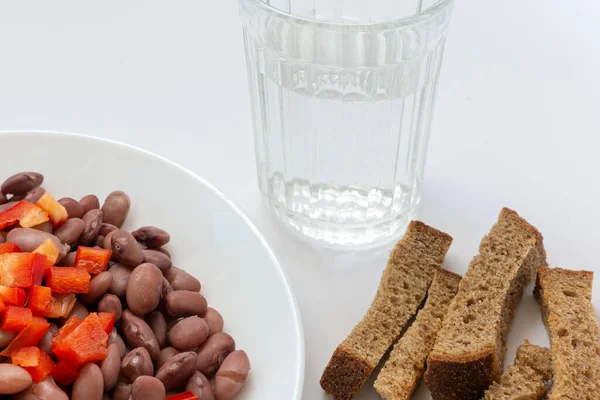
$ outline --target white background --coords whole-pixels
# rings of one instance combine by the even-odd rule
[[[126,142],[166,156],[208,179],[247,212],[269,240],[291,280],[301,308],[306,335],[307,365],[303,399],[325,399],[318,385],[319,376],[334,348],[366,311],[376,288],[390,248],[364,253],[352,252],[338,253],[315,249],[291,236],[274,222],[263,205],[256,187],[253,145],[242,42],[235,1],[192,1],[0,1],[0,129],[39,129],[78,132]],[[419,218],[451,234],[455,239],[445,266],[461,274],[503,205],[516,209],[544,233],[550,264],[571,268],[599,270],[597,258],[600,193],[600,130],[598,122],[600,113],[600,6],[592,0],[514,0],[496,1],[460,0],[456,6],[445,53]],[[507,359],[512,359],[515,345],[526,336],[541,344],[548,343],[535,303],[527,295],[513,327]],[[359,399],[378,399],[368,384]],[[47,154],[61,162],[69,162],[69,154]],[[27,148],[0,151],[17,151],[27,158]],[[139,171],[123,171],[135,176]]]

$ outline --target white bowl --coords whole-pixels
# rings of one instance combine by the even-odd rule
[[[0,132],[0,143],[3,153],[0,162],[0,181],[17,172],[29,170],[44,173],[44,186],[56,199],[67,196],[77,199],[91,193],[98,195],[101,201],[113,190],[123,190],[132,198],[132,208],[124,228],[130,230],[146,225],[154,225],[169,231],[172,240],[166,247],[172,253],[174,264],[196,276],[202,282],[202,291],[211,306],[221,312],[225,321],[225,331],[232,335],[238,348],[248,352],[252,367],[248,381],[237,400],[300,400],[304,373],[304,342],[300,315],[294,296],[282,270],[265,240],[244,214],[212,186],[189,171],[165,159],[139,149],[114,142],[86,136],[48,132]]]

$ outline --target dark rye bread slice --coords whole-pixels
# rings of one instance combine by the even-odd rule
[[[415,320],[394,347],[389,357],[375,381],[374,387],[384,400],[407,400],[411,397],[423,375],[427,356],[433,347],[437,333],[441,326],[448,307],[457,292],[461,276],[440,268],[436,273],[428,290],[425,305],[418,313]]]
[[[375,297],[367,313],[344,341],[337,347],[324,371],[320,381],[322,388],[336,400],[347,400],[352,399],[392,344],[397,340],[402,330],[414,315],[424,298],[436,271],[442,263],[452,241],[450,236],[418,221],[412,221],[404,236],[395,246],[391,253]]]
[[[551,356],[549,349],[531,344],[526,340],[517,350],[517,354],[514,363],[501,377],[499,382],[494,382],[485,393],[484,400],[539,400],[543,398],[546,392],[546,386],[545,382],[552,378]]]
[[[535,277],[538,266],[545,264],[545,253],[542,236],[536,229],[512,210],[503,208],[497,222],[481,242],[478,255],[472,260],[466,273],[459,286],[459,291],[451,304],[433,349],[428,358],[425,380],[434,399],[439,400],[453,399],[470,400],[480,400],[491,383],[500,378],[506,347],[505,339],[517,305],[528,282]]]
[[[593,273],[588,271],[573,271],[543,266],[539,270],[534,293],[541,305],[543,318],[550,336],[553,373],[553,386],[549,395],[550,400],[567,399],[595,400],[600,399],[600,348],[599,343],[600,337],[598,324],[593,306],[591,302]]]

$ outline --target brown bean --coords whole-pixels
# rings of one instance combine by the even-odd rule
[[[95,247],[102,248],[103,248],[103,245],[105,237],[101,235],[98,235],[94,241],[94,243]]]
[[[154,377],[148,376],[141,376],[135,380],[132,386],[131,395],[131,400],[164,400],[166,397],[166,391],[164,386],[162,382]]]
[[[0,188],[1,192],[7,194],[20,195],[24,195],[28,192],[42,184],[44,177],[42,174],[35,172],[22,172],[11,176],[3,182]]]
[[[118,227],[109,223],[103,222],[101,226],[101,228],[98,234],[106,237],[110,232],[120,229]]]
[[[4,348],[5,347],[13,340],[17,333],[0,329],[0,348]]]
[[[111,400],[111,397],[106,393],[104,393],[103,398],[103,400]]]
[[[112,224],[120,228],[123,224],[129,212],[131,201],[129,196],[125,193],[121,191],[113,191],[107,196],[101,210],[104,212],[104,220],[108,223]]]
[[[37,187],[29,191],[25,196],[23,200],[34,204],[46,193],[45,189],[41,187]]]
[[[80,321],[86,318],[89,314],[88,310],[81,302],[77,301],[74,305],[72,309],[67,318],[67,319],[75,315],[79,317]]]
[[[172,259],[171,253],[166,249],[164,248],[157,248],[153,250],[155,250],[160,252],[164,254],[171,259]]]
[[[197,292],[182,290],[175,290],[167,295],[165,298],[165,306],[169,315],[175,317],[186,317],[194,315],[201,315],[207,310],[207,302],[203,295]]]
[[[58,200],[58,201],[66,210],[69,218],[82,218],[85,213],[84,208],[78,201],[70,197],[65,197]]]
[[[135,230],[132,234],[136,240],[140,242],[145,244],[149,248],[159,248],[167,244],[170,240],[170,235],[165,231],[159,228],[152,226],[146,226]]]
[[[112,248],[111,239],[114,231],[111,231],[104,237],[102,247],[107,250],[111,250],[112,252]],[[113,256],[110,258],[114,260],[116,258]]]
[[[216,375],[215,382],[214,391],[217,399],[222,400],[232,400],[240,391],[247,378],[249,372],[251,368],[247,354],[242,350],[237,350],[228,355],[223,362]]]
[[[95,364],[89,363],[84,365],[80,372],[79,377],[74,381],[71,397],[72,400],[102,400],[104,389],[104,379],[100,368]]]
[[[77,252],[75,251],[74,251],[66,254],[61,260],[59,264],[59,265],[64,266],[74,266],[76,256]]]
[[[11,197],[10,200],[14,202],[18,202],[24,199],[26,195],[15,195]]]
[[[169,343],[174,347],[180,350],[190,349],[199,346],[208,338],[209,330],[208,326],[204,320],[197,316],[192,316],[183,319],[173,324],[167,332],[167,338]]]
[[[164,384],[166,390],[170,390],[177,387],[187,381],[193,373],[195,369],[196,361],[197,356],[195,352],[184,352],[175,355],[159,368],[155,376],[157,378]]]
[[[86,226],[83,220],[79,218],[70,218],[64,223],[54,231],[55,236],[63,243],[71,245],[75,244],[84,231]]]
[[[131,384],[128,384],[124,382],[118,382],[117,385],[114,390],[112,396],[112,400],[129,400],[130,398],[131,388]]]
[[[110,237],[111,249],[116,260],[126,265],[132,266],[134,267],[142,264],[144,256],[141,249],[134,238],[129,232],[122,230],[119,230],[112,232]]]
[[[152,377],[154,370],[152,360],[147,350],[143,347],[138,347],[126,354],[121,363],[120,375],[123,380],[128,383],[132,383],[140,376],[147,375]]]
[[[225,359],[231,352],[235,351],[235,341],[228,333],[220,332],[211,336],[198,348],[197,353],[198,357],[197,360],[196,369],[207,376],[213,376],[217,371]]]
[[[159,356],[156,362],[156,369],[158,370],[161,366],[175,355],[179,353],[179,351],[173,347],[165,347],[160,351]]]
[[[224,322],[223,318],[217,310],[211,307],[207,307],[206,311],[202,316],[208,324],[209,328],[209,337],[219,332],[223,332]]]
[[[153,361],[156,360],[160,351],[157,339],[148,324],[141,318],[134,315],[130,310],[124,310],[121,320],[121,328],[126,341],[131,347],[143,347],[147,349]]]
[[[90,289],[88,293],[78,295],[81,302],[89,306],[96,304],[103,296],[107,293],[111,286],[113,277],[111,273],[107,271],[104,271],[91,279],[90,284]]]
[[[185,290],[197,292],[201,291],[201,285],[199,281],[195,278],[183,270],[174,266],[167,272],[166,277],[174,290]]]
[[[7,242],[16,243],[23,252],[31,252],[34,250],[47,239],[52,240],[53,244],[60,250],[62,249],[62,245],[59,239],[55,236],[47,232],[42,231],[30,228],[15,228],[10,231],[7,236]]]
[[[70,400],[66,393],[57,386],[51,376],[48,376],[39,382],[34,383],[24,391],[12,396],[12,400]]]
[[[84,246],[89,244],[93,242],[97,236],[99,232],[101,225],[103,221],[103,212],[97,209],[93,209],[85,213],[82,219],[85,225],[84,230],[79,239],[79,243]]]
[[[0,193],[0,205],[6,204],[8,201],[6,194],[5,194],[1,192]]]
[[[5,202],[4,204],[0,205],[0,212],[6,211],[7,210],[11,208],[16,204],[17,204],[17,201],[12,201],[12,198],[11,201]]]
[[[6,242],[6,234],[8,233],[4,232],[0,232],[0,244]]]
[[[58,332],[58,327],[55,323],[51,323],[49,327],[37,346],[43,351],[47,353],[50,353],[52,349],[51,346],[52,341],[57,334]],[[5,347],[3,346],[0,345],[0,347]]]
[[[167,324],[164,315],[159,311],[153,311],[146,317],[146,321],[152,330],[156,337],[160,348],[164,347],[166,343],[167,333]]]
[[[119,375],[121,360],[118,346],[115,344],[109,344],[108,347],[108,352],[107,356],[100,364],[100,369],[103,375],[104,389],[106,391],[110,391],[117,383]]]
[[[210,383],[206,376],[199,371],[195,371],[193,375],[189,379],[186,386],[186,390],[194,394],[198,397],[198,400],[215,400],[214,392]]]
[[[162,296],[163,300],[167,295],[173,291],[173,289],[171,285],[167,279],[163,276],[162,283]]]
[[[121,358],[123,358],[127,352],[125,344],[123,340],[114,327],[109,336],[108,345],[112,344],[116,344],[119,350],[120,359]]]
[[[108,293],[106,293],[98,303],[98,312],[113,312],[115,316],[115,322],[118,322],[121,318],[123,309],[122,304],[118,296]]]
[[[80,205],[82,206],[84,210],[84,214],[92,210],[96,209],[100,209],[100,205],[98,197],[94,195],[90,194],[90,195],[85,196],[79,200]]]
[[[161,300],[162,284],[162,273],[155,265],[148,263],[144,263],[135,268],[130,275],[126,289],[126,296],[128,307],[132,312],[138,315],[143,315],[155,310]]]
[[[158,251],[150,249],[142,250],[144,257],[144,262],[151,263],[155,265],[164,273],[168,272],[172,265],[171,259],[164,254]]]
[[[22,391],[29,387],[32,383],[32,378],[26,370],[16,365],[4,363],[0,365],[0,394],[14,394]]]
[[[49,233],[53,233],[53,227],[51,222],[49,221],[47,221],[43,223],[32,227],[32,229],[34,229],[45,232]]]
[[[109,293],[115,294],[117,297],[124,298],[126,293],[126,289],[131,272],[131,270],[126,266],[120,263],[116,263],[111,266],[108,271],[113,277],[111,285],[109,289]]]

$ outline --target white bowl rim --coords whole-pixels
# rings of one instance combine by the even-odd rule
[[[299,338],[298,361],[298,373],[295,391],[296,395],[295,398],[289,400],[301,400],[303,390],[305,371],[305,342],[302,318],[296,297],[289,283],[289,279],[270,246],[260,231],[252,221],[240,207],[234,202],[228,198],[218,189],[206,180],[190,170],[167,158],[136,146],[110,139],[103,138],[91,135],[69,132],[49,130],[41,130],[29,129],[27,130],[0,130],[0,137],[5,135],[28,134],[55,135],[66,137],[77,137],[92,141],[102,141],[153,157],[174,167],[186,174],[197,180],[228,205],[248,225],[251,230],[257,237],[271,259],[280,275],[288,295],[292,303],[293,315],[296,322],[296,332]]]

